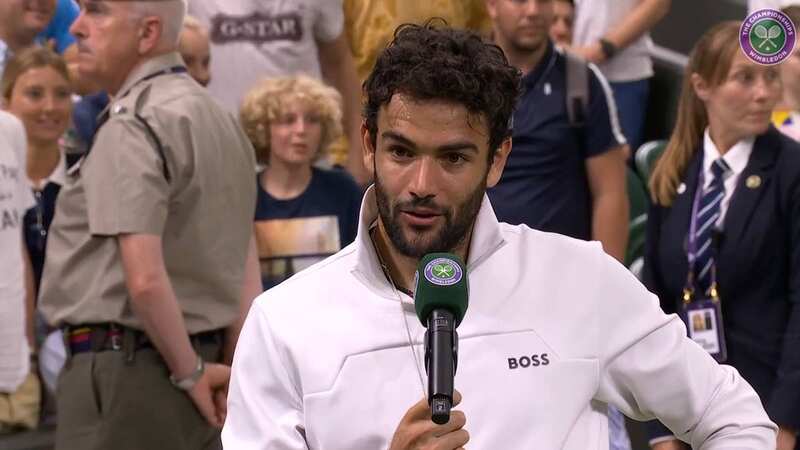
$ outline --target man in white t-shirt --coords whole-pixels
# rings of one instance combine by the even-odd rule
[[[573,44],[578,52],[588,60],[597,64],[612,86],[624,134],[633,153],[643,141],[644,120],[649,90],[649,79],[654,75],[650,51],[653,44],[648,31],[669,11],[671,0],[574,0],[576,5]]]
[[[32,342],[32,314],[26,312],[26,307],[32,312],[33,302],[32,281],[29,262],[24,247],[22,223],[25,211],[36,204],[26,178],[25,165],[26,140],[23,125],[12,115],[0,110],[0,256],[0,330],[0,413],[0,429],[19,417],[18,412],[11,411],[6,415],[2,406],[11,403],[10,394],[16,393],[30,373],[29,355]]]
[[[211,52],[211,72],[215,75],[209,86],[211,93],[231,111],[238,111],[243,95],[259,80],[268,77],[303,74],[326,80],[342,94],[345,131],[350,144],[348,151],[348,169],[361,182],[365,182],[367,176],[360,159],[360,89],[352,55],[344,33],[344,14],[341,0],[227,0],[223,2],[216,0],[191,0],[189,4],[189,13],[210,28]]]

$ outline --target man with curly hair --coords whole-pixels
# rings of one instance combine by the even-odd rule
[[[591,450],[608,448],[606,404],[611,403],[637,419],[658,417],[697,448],[774,448],[775,431],[754,391],[733,369],[719,365],[703,350],[687,338],[680,319],[662,313],[656,298],[596,244],[498,222],[484,191],[498,182],[511,149],[510,122],[519,92],[520,75],[498,48],[472,33],[429,25],[403,25],[381,55],[365,85],[366,103],[362,131],[365,165],[374,171],[375,183],[364,196],[356,241],[342,251],[261,295],[250,309],[236,350],[223,437],[226,449],[432,449],[495,448]],[[425,396],[423,329],[414,314],[413,292],[415,268],[423,254],[452,251],[468,263],[470,308],[458,331],[461,335],[454,411],[445,425],[433,424]]]

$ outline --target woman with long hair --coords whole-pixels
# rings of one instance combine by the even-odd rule
[[[659,297],[664,312],[680,314],[691,338],[720,361],[735,367],[757,392],[770,418],[779,425],[778,450],[794,450],[797,429],[800,425],[800,255],[800,145],[777,131],[770,123],[770,114],[781,96],[781,77],[777,67],[760,65],[748,59],[739,46],[739,22],[724,22],[707,31],[693,48],[685,75],[676,126],[649,182],[653,204],[648,217],[644,275],[645,284]],[[649,427],[653,449],[685,449],[662,424]]]
[[[72,85],[67,65],[63,57],[45,47],[30,47],[16,54],[9,62],[0,81],[0,93],[3,107],[18,118],[24,126],[27,137],[26,159],[22,177],[27,179],[36,201],[33,207],[26,212],[23,218],[25,244],[31,261],[34,290],[38,291],[45,259],[45,251],[49,228],[54,216],[56,199],[66,178],[67,156],[65,149],[65,133],[72,121]],[[63,361],[63,346],[60,342],[60,332],[51,330],[35,313],[35,302],[29,304],[29,317],[38,319],[31,326],[35,331],[35,345],[39,352],[40,361],[39,372],[50,394],[55,391],[55,381]]]
[[[0,81],[0,91],[4,108],[23,122],[27,136],[26,173],[37,201],[35,206],[25,216],[26,245],[31,256],[37,289],[41,278],[47,234],[54,212],[56,198],[64,178],[66,165],[64,152],[61,145],[64,134],[71,123],[72,103],[72,89],[67,65],[62,57],[46,47],[30,47],[17,54],[9,62]]]

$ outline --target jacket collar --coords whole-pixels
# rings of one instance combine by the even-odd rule
[[[156,56],[145,61],[133,69],[126,79],[122,86],[114,97],[117,100],[123,97],[138,83],[143,79],[155,73],[166,70],[176,66],[184,66],[185,64],[179,53],[175,52],[168,53]]]
[[[773,169],[779,152],[782,147],[781,139],[783,135],[771,125],[767,132],[758,136],[755,141],[748,163],[740,176],[732,196],[725,222],[721,253],[723,257],[725,250],[734,248],[736,245],[725,246],[726,243],[737,243],[745,239],[746,232],[756,208],[766,189],[772,181]]]
[[[717,263],[719,271],[719,282],[722,289],[730,289],[741,279],[747,279],[740,276],[741,271],[734,252],[740,247],[739,243],[746,239],[746,231],[761,196],[771,181],[773,169],[781,144],[781,133],[772,127],[767,132],[756,137],[748,162],[740,176],[731,198],[731,202],[726,215],[724,229],[719,244]],[[676,217],[685,218],[685,222],[681,222],[681,233],[684,251],[686,251],[689,221],[692,213],[692,204],[698,184],[704,147],[701,143],[700,151],[696,151],[685,172],[685,180],[671,208]],[[684,274],[689,269],[685,257],[677,270]],[[758,185],[749,185],[747,180],[752,177],[757,177]]]
[[[370,226],[377,220],[378,214],[374,185],[368,188],[363,198],[360,213],[358,232],[354,243],[356,260],[353,270],[355,275],[366,285],[380,296],[395,300],[402,300],[395,292],[386,277],[383,271],[369,233]],[[500,225],[485,193],[475,222],[469,248],[467,266],[468,273],[490,256],[505,243],[500,231]]]

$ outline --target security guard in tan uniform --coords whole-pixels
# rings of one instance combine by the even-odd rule
[[[40,306],[49,323],[64,329],[68,358],[58,386],[56,449],[105,450],[110,449],[169,450],[221,448],[218,431],[225,416],[225,391],[229,375],[229,363],[242,321],[251,301],[260,291],[260,278],[251,227],[255,203],[254,151],[233,117],[214,102],[205,91],[189,77],[176,48],[186,6],[183,0],[81,0],[81,13],[70,31],[78,38],[80,75],[102,86],[113,97],[88,154],[71,169],[60,194],[48,244]]]

